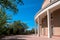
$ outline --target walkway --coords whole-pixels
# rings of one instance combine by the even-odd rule
[[[35,35],[17,35],[13,36],[7,36],[1,39],[14,39],[18,40],[16,39],[25,40],[60,40],[60,37],[55,37],[51,38],[43,37],[44,36],[40,37],[39,37]]]

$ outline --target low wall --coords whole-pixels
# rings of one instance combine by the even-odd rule
[[[60,35],[60,27],[54,27],[53,30],[53,34],[56,35]]]
[[[60,27],[54,27],[53,30],[53,35],[60,35]],[[42,28],[42,35],[48,35],[48,28],[46,27],[47,28]],[[45,33],[44,34],[44,32],[45,32]]]

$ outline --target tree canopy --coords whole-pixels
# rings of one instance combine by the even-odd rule
[[[0,27],[4,26],[6,23],[7,17],[6,13],[1,10],[3,9],[0,9]]]
[[[17,4],[24,5],[23,1],[21,0],[0,0],[0,7],[4,8],[5,9],[9,9],[16,13],[18,11]]]

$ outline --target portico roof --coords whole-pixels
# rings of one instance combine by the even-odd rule
[[[45,12],[49,9],[51,9],[57,6],[60,5],[60,0],[59,0],[52,2],[44,8],[40,10],[39,10],[35,16],[35,21],[40,15],[41,17],[43,13],[44,15],[44,11]],[[56,9],[57,8],[55,8],[55,9]]]

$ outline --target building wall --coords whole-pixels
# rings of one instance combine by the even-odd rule
[[[42,6],[42,8],[46,7],[50,2],[49,0],[44,0],[44,2]]]
[[[56,27],[60,27],[60,9],[57,10],[52,13],[53,21],[53,26]]]
[[[59,9],[55,11],[54,11],[52,15],[53,19],[53,23],[54,29],[53,27],[54,30],[53,31],[54,35],[60,35],[60,9]]]
[[[51,16],[52,20],[51,25],[53,25],[53,35],[60,35],[60,9],[57,10],[52,13],[52,18]],[[43,36],[44,35],[48,35],[48,31],[47,22],[47,17],[45,17],[42,22],[42,27],[43,25],[42,31]],[[44,32],[45,30],[45,34]]]

